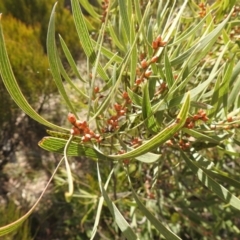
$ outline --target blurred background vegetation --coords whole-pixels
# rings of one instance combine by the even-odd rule
[[[47,153],[38,149],[37,142],[45,135],[45,129],[25,116],[21,115],[17,107],[10,98],[1,81],[0,82],[0,128],[1,132],[0,139],[1,156],[0,163],[0,182],[4,184],[0,188],[0,217],[0,226],[13,221],[27,211],[34,202],[49,178],[59,158],[53,154]],[[0,10],[3,14],[2,19],[3,28],[8,52],[15,76],[24,94],[32,105],[40,112],[42,107],[57,90],[49,70],[46,52],[46,36],[50,13],[56,0],[5,0],[0,2]],[[204,186],[200,185],[189,169],[183,167],[173,178],[170,172],[177,170],[178,162],[173,153],[167,156],[168,160],[164,165],[162,178],[157,181],[156,186],[162,193],[164,199],[170,200],[159,204],[166,206],[163,215],[171,224],[172,229],[179,231],[182,239],[204,239],[216,239],[237,239],[240,223],[237,211],[229,207],[223,207],[220,200],[210,193]],[[73,171],[75,183],[76,194],[70,203],[65,201],[64,193],[67,189],[66,182],[66,174],[64,168],[61,169],[37,210],[24,225],[18,231],[0,239],[52,239],[87,239],[92,228],[99,195],[97,177],[93,167],[93,162],[81,157],[73,160]],[[61,34],[68,46],[75,60],[79,60],[81,56],[81,49],[70,10],[69,1],[60,0],[58,3],[56,25],[56,32]],[[114,183],[109,183],[114,190],[112,198],[117,193],[121,199],[118,208],[128,219],[135,215],[128,206],[134,206],[134,202],[124,197],[132,194],[127,190],[126,176],[121,168],[115,175]],[[99,231],[96,239],[123,239],[105,205],[104,215],[99,225]],[[146,177],[153,174],[156,166],[139,165],[134,163],[129,170],[134,180],[135,188],[142,192],[146,191]],[[64,105],[54,103],[47,113],[54,119],[56,124],[61,122]],[[143,215],[142,218],[135,218],[136,224],[142,224],[146,226],[139,230],[144,239],[149,239],[149,232],[155,237],[155,231],[147,223]],[[232,161],[230,157],[216,153],[228,169]],[[20,149],[27,152],[27,158],[21,158],[20,163],[18,155],[12,156],[12,152]],[[153,201],[149,201],[148,206],[152,211],[159,211]],[[206,154],[216,161],[215,157],[211,150],[206,150]],[[212,226],[215,226],[216,238],[212,235]],[[176,211],[177,207],[185,210],[184,214]],[[106,175],[111,166],[104,166]],[[190,203],[190,207],[186,209],[185,202]],[[98,27],[93,23],[91,30]],[[14,163],[17,158],[18,166]],[[180,179],[184,184],[180,186]],[[176,169],[172,170],[173,165]]]
[[[9,95],[0,78],[0,179],[1,183],[0,192],[0,227],[15,220],[29,209],[35,198],[31,196],[23,197],[22,192],[26,186],[27,182],[36,181],[42,182],[41,190],[45,183],[44,176],[49,176],[52,169],[50,165],[59,160],[45,152],[46,159],[42,159],[44,152],[39,149],[37,145],[38,141],[45,135],[45,128],[23,115]],[[2,13],[2,21],[7,50],[14,74],[24,95],[32,106],[40,113],[42,110],[42,106],[56,93],[57,89],[50,73],[48,59],[46,53],[46,43],[47,31],[49,19],[55,0],[5,0],[0,2],[0,13]],[[74,205],[66,203],[61,190],[60,194],[56,186],[56,196],[54,191],[49,200],[49,205],[42,205],[34,215],[24,225],[20,230],[0,239],[8,240],[13,239],[58,239],[74,239],[68,236],[74,236],[70,229],[75,221],[72,217],[74,210]],[[81,57],[81,48],[73,20],[70,10],[70,1],[66,0],[59,0],[56,16],[56,33],[61,35],[68,46],[73,56],[76,61]],[[56,122],[61,120],[62,107],[60,103],[53,102],[53,107],[54,115],[49,111],[44,114],[51,116]],[[21,151],[26,153],[27,157],[19,163],[20,156],[17,153]],[[32,195],[39,194],[36,184],[32,189],[28,189]]]
[[[56,88],[50,72],[48,68],[48,60],[46,54],[46,40],[49,17],[55,0],[22,0],[17,2],[13,0],[0,1],[0,12],[3,14],[2,21],[8,53],[13,70],[17,80],[24,94],[31,104],[39,103],[39,96],[48,95],[56,91]],[[57,21],[56,32],[62,36],[68,45],[73,56],[76,60],[80,55],[80,47],[72,17],[69,9],[70,7],[68,1],[58,1]],[[6,121],[14,120],[17,116],[14,114],[17,110],[15,105],[11,100],[4,88],[1,80],[0,85],[0,100],[2,104],[0,111],[0,126]]]

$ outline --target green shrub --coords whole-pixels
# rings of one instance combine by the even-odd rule
[[[74,74],[86,87],[86,92],[82,92],[76,87],[76,96],[80,93],[88,103],[88,109],[85,115],[80,114],[80,108],[74,107],[70,100],[74,93],[65,91],[61,76],[74,86],[74,82],[68,77],[58,57],[55,41],[54,8],[49,22],[47,47],[51,71],[59,91],[69,110],[68,121],[73,125],[71,129],[51,124],[39,116],[30,108],[26,106],[26,101],[20,94],[5,58],[4,40],[0,34],[0,70],[4,83],[10,94],[24,111],[34,119],[55,131],[49,131],[50,136],[43,138],[38,145],[48,151],[62,154],[65,167],[56,175],[55,185],[64,190],[66,201],[73,206],[77,213],[68,223],[77,233],[78,227],[75,216],[79,215],[81,226],[92,240],[96,234],[115,240],[124,237],[128,239],[233,239],[239,236],[240,185],[239,164],[239,105],[239,48],[236,41],[238,37],[239,7],[228,8],[228,1],[217,1],[210,6],[204,2],[198,5],[193,1],[180,1],[176,3],[161,1],[104,1],[102,18],[103,24],[96,41],[89,33],[77,0],[72,0],[72,11],[78,35],[87,59],[87,77],[83,79],[76,66],[67,47],[61,39],[61,45]],[[81,161],[82,175],[69,161],[71,156],[88,158]],[[1,235],[5,228],[0,228]],[[86,164],[90,170],[86,172]]]
[[[52,92],[56,89],[52,81],[51,73],[49,71],[49,65],[48,60],[38,39],[40,33],[40,29],[36,27],[35,28],[29,27],[9,15],[8,16],[4,16],[2,22],[4,30],[5,39],[7,46],[10,60],[12,65],[13,71],[24,94],[32,105],[39,102],[39,98],[41,95],[48,94]],[[1,108],[2,115],[1,116],[1,122],[8,119],[11,109],[11,107],[13,112],[15,108],[15,104],[11,103],[11,102],[7,93],[3,92],[0,97],[3,104]],[[1,80],[1,89],[3,89],[3,85]]]
[[[2,12],[4,17],[2,23],[5,30],[4,32],[10,59],[14,73],[23,92],[27,97],[31,104],[39,104],[39,97],[45,94],[46,96],[50,93],[55,91],[56,89],[51,80],[46,52],[46,39],[48,18],[55,0],[37,1],[32,1],[22,0],[17,3],[12,0],[7,0],[0,3],[0,12]],[[57,16],[59,22],[56,35],[61,34],[61,35],[69,46],[72,53],[76,60],[82,51],[77,43],[78,39],[71,14],[64,6],[64,1],[60,1]],[[17,111],[16,105],[11,100],[5,92],[5,88],[0,81],[0,89],[1,93],[0,100],[3,106],[0,110],[0,126],[5,120],[9,122],[16,117]]]
[[[47,26],[50,13],[53,6],[56,1],[52,0],[21,0],[17,2],[13,0],[6,0],[2,5],[3,13],[12,15],[15,18],[19,20],[29,26],[40,29],[40,34],[37,36],[46,52],[46,44]],[[58,24],[56,28],[56,34],[61,34],[64,38],[69,47],[70,50],[75,58],[79,57],[81,51],[78,44],[77,45],[78,39],[75,29],[72,16],[69,11],[64,5],[64,0],[60,0],[62,1],[58,1],[58,5],[57,18]]]
[[[39,95],[45,91],[51,91],[51,89],[48,89],[48,83],[51,78],[51,75],[49,71],[49,65],[47,57],[44,53],[43,49],[36,36],[39,36],[40,32],[39,28],[28,27],[24,24],[18,20],[10,16],[5,16],[2,21],[3,26],[5,35],[6,42],[8,49],[10,61],[11,61],[14,73],[19,82],[24,94],[30,99],[30,102],[34,102]]]

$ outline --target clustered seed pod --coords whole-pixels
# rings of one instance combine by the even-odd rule
[[[136,73],[137,77],[135,81],[135,85],[138,86],[146,79],[147,79],[151,76],[152,72],[149,68],[149,66],[151,63],[151,61],[147,61],[146,59],[142,59],[139,66],[136,70]]]
[[[116,115],[114,115],[107,119],[107,122],[108,126],[106,128],[102,129],[102,133],[108,132],[112,132],[118,129],[119,129],[119,120],[121,117],[126,115],[127,109],[125,106],[125,104],[121,105],[122,104],[115,103],[114,106],[114,110],[116,111]],[[131,100],[127,98],[128,99],[126,103]],[[126,96],[126,91],[125,93],[125,98]]]
[[[140,85],[143,81],[143,78],[137,78],[135,82],[136,85]]]
[[[146,80],[152,75],[151,64],[155,64],[157,62],[158,58],[158,56],[155,56],[155,54],[158,49],[158,48],[163,47],[168,43],[164,41],[163,41],[160,35],[152,42],[152,48],[155,50],[151,59],[146,59],[147,54],[145,53],[141,53],[139,57],[140,61],[140,63],[138,67],[136,69],[136,75],[135,86],[137,86],[137,87]],[[137,89],[136,87],[135,89]]]
[[[198,4],[200,5],[198,5],[200,9],[199,12],[199,17],[203,18],[206,14],[206,7],[202,1],[201,3]]]
[[[207,116],[206,112],[202,109],[201,108],[198,112],[191,117],[189,117],[187,118],[185,123],[185,127],[191,129],[195,127],[195,123],[200,120],[204,122],[206,122],[210,119]]]
[[[182,149],[184,151],[189,150],[191,146],[191,143],[189,141],[187,136],[182,137],[179,133],[177,133],[173,136],[175,137],[167,141],[166,142],[166,146],[170,147],[174,147]]]
[[[78,136],[82,136],[81,140],[84,142],[87,142],[93,139],[98,142],[99,142],[102,140],[100,135],[99,134],[95,134],[89,127],[86,121],[81,121],[76,119],[75,115],[71,113],[69,113],[68,116],[68,120],[73,126],[71,130],[70,131],[71,135]]]
[[[166,146],[170,147],[174,147],[179,148],[185,151],[189,150],[191,146],[191,142],[189,140],[189,135],[185,133],[186,134],[181,134],[178,132],[176,132],[173,137],[173,138],[165,142]],[[184,127],[190,129],[194,128],[196,126],[196,122],[201,121],[206,122],[210,119],[207,116],[206,112],[202,109],[199,109],[197,113],[192,116],[187,118],[185,122]],[[180,119],[176,119],[176,123],[178,123]]]
[[[156,63],[159,57],[158,56],[154,56],[153,58],[152,56],[151,63]]]
[[[76,118],[74,114],[70,113],[68,115],[68,120],[73,126],[75,124],[76,120]]]
[[[125,100],[126,104],[131,104],[132,102],[127,92],[125,90],[122,94],[123,99]]]
[[[190,142],[186,140],[180,139],[178,143],[180,148],[183,150],[186,150],[190,148]]]
[[[147,70],[146,72],[145,70],[144,76],[145,78],[149,78],[152,73],[152,71],[151,70]]]
[[[155,40],[154,39],[152,43],[152,47],[155,51],[156,50],[161,47],[163,47],[168,43],[165,41],[163,41],[161,36],[159,35]]]
[[[141,67],[142,69],[146,69],[149,65],[147,61],[145,60],[147,59],[143,59],[141,62]]]

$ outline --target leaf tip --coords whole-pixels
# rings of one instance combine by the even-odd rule
[[[43,137],[38,143],[38,146],[42,146],[43,145],[45,140],[46,140],[47,137]]]

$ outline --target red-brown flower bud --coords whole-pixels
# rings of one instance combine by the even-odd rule
[[[148,67],[148,63],[147,63],[146,59],[145,59],[141,61],[141,66],[144,70],[145,69]]]
[[[76,121],[76,118],[74,114],[70,113],[68,115],[68,121],[72,124],[74,125]]]

